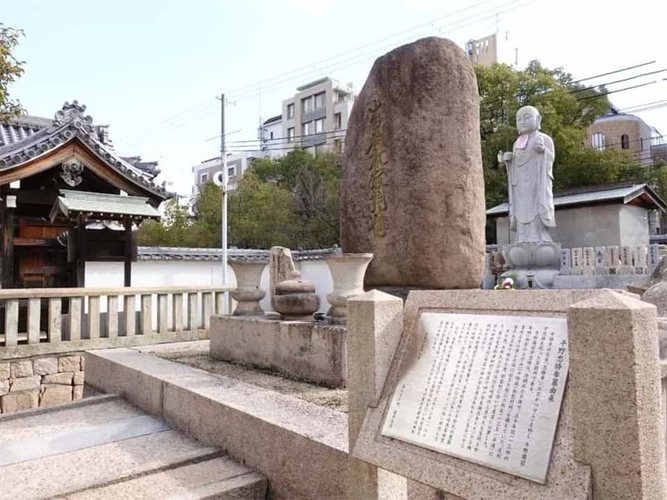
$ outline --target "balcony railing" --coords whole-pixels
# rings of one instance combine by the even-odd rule
[[[0,359],[70,351],[135,345],[207,338],[211,315],[223,313],[226,290],[230,291],[233,287],[181,287],[131,288],[97,288],[12,289],[0,290]]]

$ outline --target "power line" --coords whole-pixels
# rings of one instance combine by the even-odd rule
[[[286,72],[280,73],[268,79],[264,79],[248,85],[230,90],[230,96],[241,92],[253,87],[262,86],[284,76],[294,74],[294,72],[306,69],[309,70],[315,65],[334,60],[372,46],[379,44],[396,37],[425,27],[467,11],[474,9],[493,0],[484,0],[475,4],[451,13],[433,19],[402,31],[397,32],[380,39],[356,47],[340,53],[315,62]]]
[[[411,41],[415,38],[411,37],[377,48],[370,52],[356,55],[352,58],[345,61],[341,61],[332,66],[309,71],[307,74],[293,74],[289,78],[283,79],[273,83],[269,88],[262,87],[262,92],[269,92],[279,88],[293,81],[303,80],[315,74],[321,74],[325,72],[331,72],[348,67],[378,56],[378,51],[382,51],[388,48],[394,48],[399,44]],[[493,18],[497,15],[506,13],[527,6],[539,0],[532,0],[532,1],[512,7],[504,11],[499,11],[481,18],[478,18],[479,14],[462,19],[450,24],[436,28],[430,29],[418,35],[421,36],[434,32],[439,32],[445,29],[449,28],[448,33],[483,21],[487,19]],[[251,87],[248,91],[237,94],[234,97],[239,100],[243,100],[254,98],[258,93]],[[500,8],[515,4],[524,0],[513,0],[501,5]],[[461,21],[471,20],[473,21],[457,26]]]
[[[435,31],[439,31],[467,20],[472,19],[471,22],[456,27],[457,30],[496,16],[534,3],[539,0],[532,0],[532,1],[510,8],[504,11],[497,12],[482,18],[478,18],[480,12],[473,16],[459,20],[454,23],[429,30],[421,35]],[[323,68],[310,71],[309,75],[319,74],[345,68],[371,58],[377,57],[377,53],[372,54],[366,53],[367,54],[358,55],[347,61],[339,61],[339,65],[329,68]],[[269,92],[279,88],[292,81],[303,80],[308,76],[304,74],[294,76],[293,72],[287,72],[293,76],[287,79],[280,80],[268,88],[264,87],[261,88],[262,92]],[[177,123],[168,129],[173,130],[180,128],[189,122],[196,118],[201,117],[201,114],[188,117],[186,111],[184,116],[178,116],[171,119],[172,123]],[[249,92],[239,94],[232,97],[236,101],[253,98],[258,94],[252,88],[252,86],[248,86]],[[473,6],[462,10],[447,16],[446,15],[419,26],[423,27],[456,14],[484,4],[491,0],[485,0]],[[361,46],[361,48],[376,44],[404,33],[403,31],[374,43]],[[499,6],[499,8],[505,7],[524,0],[513,0]],[[152,136],[159,132],[159,126],[155,127],[151,127],[151,133],[147,136]],[[204,116],[212,113],[216,110],[214,109],[204,113]],[[141,144],[143,141],[132,141],[133,144]],[[354,49],[343,54],[354,52],[359,49]],[[397,44],[403,42],[392,42],[392,47]],[[261,82],[276,80],[274,78]],[[308,67],[319,63],[315,62]],[[168,126],[168,123],[162,126]]]
[[[637,65],[631,66],[617,70],[612,71],[581,79],[571,82],[571,83],[575,84],[605,76],[611,75],[645,66],[654,64],[657,61],[652,61],[650,62],[642,63]]]
[[[594,86],[579,89],[575,89],[569,92],[573,94],[590,90],[595,90],[600,87],[629,81],[646,76],[652,75],[665,72],[667,69],[663,69],[655,71],[646,73],[609,82],[604,83]]]
[[[616,90],[600,93],[594,96],[589,96],[578,98],[577,101],[581,101],[599,98],[612,94],[625,91],[639,88],[654,84],[657,82],[653,81],[637,85]]]

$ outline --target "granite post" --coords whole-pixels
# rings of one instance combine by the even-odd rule
[[[379,398],[403,329],[403,304],[400,298],[375,290],[348,299],[348,347],[349,449],[352,450],[362,427],[367,408],[376,406]],[[381,484],[383,479],[393,483],[402,483],[397,477],[359,460],[350,458],[349,475],[349,498],[361,500],[373,500],[386,497],[386,493],[382,493],[383,487],[389,486]]]
[[[665,479],[665,441],[661,403],[660,366],[658,350],[658,336],[655,306],[642,302],[627,295],[605,290],[592,297],[575,304],[568,311],[570,350],[569,390],[571,394],[575,461],[591,466],[593,483],[593,497],[608,500],[655,500],[667,498],[667,485]]]

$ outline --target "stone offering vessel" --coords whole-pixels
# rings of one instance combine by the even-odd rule
[[[485,203],[479,120],[479,98],[474,68],[462,49],[448,39],[430,37],[400,47],[377,59],[353,108],[347,128],[341,187],[341,241],[343,253],[374,253],[374,258],[366,272],[365,286],[408,287],[438,289],[479,287],[484,269],[485,247]]]
[[[237,288],[231,292],[232,298],[237,301],[237,305],[233,313],[236,316],[255,316],[264,314],[259,301],[265,297],[266,292],[260,289],[261,274],[269,261],[263,260],[246,260],[228,259],[229,263],[234,272],[237,283]]]

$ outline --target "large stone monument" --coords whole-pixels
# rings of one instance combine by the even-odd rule
[[[508,271],[503,276],[515,276],[518,288],[551,288],[560,268],[560,245],[553,242],[549,229],[556,226],[552,189],[555,152],[553,139],[540,131],[541,116],[538,110],[531,106],[525,106],[517,111],[516,124],[520,135],[514,144],[513,151],[499,154],[499,160],[507,167],[508,183],[510,229],[516,233],[515,241],[503,249]]]
[[[480,287],[484,267],[485,229],[484,187],[479,128],[479,100],[475,70],[463,50],[449,40],[431,37],[400,47],[377,59],[353,109],[347,129],[341,191],[341,244],[344,253],[373,253],[374,257],[365,276],[365,286],[407,287],[441,289]]]

